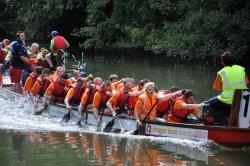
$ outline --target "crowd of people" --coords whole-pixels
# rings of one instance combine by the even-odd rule
[[[82,113],[85,109],[92,109],[97,124],[101,124],[100,111],[116,117],[117,113],[135,117],[139,126],[141,121],[150,112],[148,119],[152,121],[157,121],[169,123],[185,123],[196,124],[201,116],[201,108],[205,105],[205,101],[199,104],[195,103],[195,96],[193,90],[182,90],[177,87],[173,87],[163,90],[156,90],[155,83],[147,79],[141,80],[137,86],[133,78],[120,78],[115,74],[111,74],[107,80],[103,80],[99,77],[95,77],[91,74],[82,76],[79,70],[75,69],[72,77],[69,77],[65,68],[62,64],[62,53],[65,52],[69,45],[65,38],[59,35],[57,31],[52,31],[51,36],[52,36],[50,52],[44,48],[40,49],[38,44],[34,43],[27,49],[25,42],[25,36],[24,32],[17,32],[17,40],[11,43],[6,39],[1,43],[0,58],[1,67],[0,82],[2,85],[2,76],[8,69],[14,92],[28,94],[33,98],[43,97],[43,104],[39,111],[46,110],[52,102],[63,103],[70,113],[74,107],[78,107],[78,118],[81,119]],[[213,88],[221,94],[207,101],[214,118],[213,124],[218,125],[225,125],[230,112],[235,89],[246,89],[249,82],[243,67],[234,64],[234,56],[229,52],[225,52],[221,57],[224,68],[218,72]],[[78,125],[82,125],[79,121]]]

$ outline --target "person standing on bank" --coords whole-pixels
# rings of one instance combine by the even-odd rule
[[[233,96],[236,89],[247,89],[247,84],[249,84],[249,81],[245,72],[245,71],[244,67],[237,65],[235,65],[234,57],[231,52],[227,51],[223,53],[221,57],[221,61],[224,67],[217,74],[213,87],[214,90],[220,93],[221,94],[208,100],[209,105],[211,109],[213,118],[214,116],[214,125],[225,125],[226,123],[226,117],[230,116],[231,107],[233,100]]]
[[[61,66],[62,66],[63,61],[63,57],[62,57],[64,53],[69,46],[69,44],[63,36],[60,36],[58,32],[56,31],[52,31],[51,33],[52,39],[50,45],[51,53],[51,57],[53,65],[53,67],[50,66],[50,67],[55,69],[56,67]]]
[[[12,48],[11,54],[12,54],[11,60],[10,75],[11,82],[14,83],[13,87],[13,91],[19,93],[21,93],[21,87],[20,83],[21,77],[23,70],[27,68],[29,64],[29,62],[27,52],[27,48],[25,42],[26,39],[25,36],[24,32],[20,31],[16,33],[17,39],[18,40],[14,42]]]

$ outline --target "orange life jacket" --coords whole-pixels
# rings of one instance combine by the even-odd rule
[[[135,97],[135,96],[127,96],[129,95],[123,92],[121,92],[118,97],[117,101],[117,105],[116,106],[118,111],[124,104],[124,106],[125,107],[121,109],[124,109],[123,113],[126,113],[132,116],[134,112],[133,110],[134,110],[136,102]],[[128,97],[127,102],[125,104],[124,103],[127,97]]]
[[[100,90],[99,91],[99,92],[101,96],[101,100],[99,108],[107,107],[106,106],[106,104],[109,99],[109,96],[107,96],[106,92],[104,92]]]
[[[66,45],[64,37],[61,36],[57,36],[53,38],[54,40],[54,48],[55,50],[62,49],[66,49]]]
[[[42,76],[39,76],[37,79],[37,80],[41,86],[42,87],[39,93],[40,96],[43,96],[46,90],[50,84],[51,82],[49,80],[45,79],[44,80]]]
[[[169,117],[170,119],[176,122],[181,123],[186,119],[189,114],[189,110],[187,109],[175,109],[175,108],[174,106],[176,101],[179,100],[183,101],[183,98],[179,98],[175,100],[172,106],[171,111],[171,115]]]
[[[157,108],[156,106],[157,112],[157,118],[158,116],[162,116],[167,113],[168,113],[170,109],[169,110],[170,106],[171,100],[167,100],[159,103],[157,103]]]
[[[91,86],[89,87],[88,96],[88,100],[86,105],[92,104],[93,102],[94,95],[96,91],[96,89]]]
[[[74,104],[79,104],[81,100],[82,95],[86,89],[86,87],[85,86],[81,86],[80,88],[76,86],[76,84],[72,85],[73,90],[74,88],[75,94],[73,100],[71,102]]]
[[[35,82],[39,76],[40,75],[34,72],[33,72],[28,75],[32,77],[31,78],[33,82],[34,84]]]
[[[66,96],[66,92],[65,94],[64,90],[66,83],[62,84],[58,81],[60,80],[58,80],[54,82],[54,90],[52,94],[54,97],[55,95],[55,101],[61,103],[63,103]]]

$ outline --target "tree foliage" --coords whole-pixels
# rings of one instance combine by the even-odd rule
[[[249,50],[249,25],[250,15],[249,13],[250,1],[240,0],[211,0],[207,1],[203,0],[130,0],[126,1],[120,0],[90,0],[86,1],[76,0],[26,0],[22,1],[14,0],[2,0],[4,7],[0,8],[1,12],[0,19],[4,16],[10,16],[10,20],[1,21],[0,29],[7,27],[11,30],[21,27],[33,38],[42,39],[48,37],[51,30],[56,28],[68,35],[73,34],[74,39],[87,39],[82,42],[80,40],[81,46],[87,48],[104,49],[108,48],[113,49],[142,49],[156,53],[161,53],[173,56],[200,56],[198,57],[218,56],[225,50],[230,50],[240,57],[248,54]]]
[[[48,39],[51,30],[57,30],[60,32],[69,36],[73,31],[77,27],[83,26],[84,21],[78,18],[84,16],[85,10],[84,12],[85,4],[80,0],[52,0],[54,1],[48,0],[21,0],[23,1],[15,0],[3,0],[3,4],[5,5],[5,10],[0,13],[3,13],[2,18],[0,14],[1,19],[3,18],[8,26],[0,27],[1,28],[5,28],[10,33],[14,34],[18,30],[25,30],[26,34],[28,34],[28,37],[34,40],[39,40]]]

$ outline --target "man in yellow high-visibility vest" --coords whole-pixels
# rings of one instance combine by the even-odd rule
[[[228,51],[226,51],[221,57],[221,61],[224,67],[217,74],[213,87],[214,90],[220,93],[218,96],[211,98],[208,102],[212,111],[212,115],[214,118],[214,125],[225,125],[226,123],[226,117],[229,117],[233,100],[234,91],[237,89],[247,89],[247,86],[249,83],[244,67],[237,65],[235,65],[234,60],[234,56]]]

